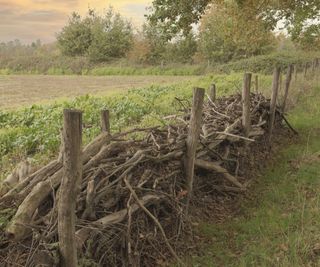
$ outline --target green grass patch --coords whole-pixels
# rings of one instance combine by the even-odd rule
[[[320,100],[320,88],[318,87],[302,97],[298,105],[290,114],[289,118],[294,127],[300,131],[301,136],[299,141],[284,148],[274,158],[273,162],[254,188],[254,201],[250,200],[244,201],[241,205],[241,215],[220,225],[203,223],[199,229],[202,233],[212,240],[203,257],[195,257],[191,260],[194,266],[286,266],[290,267],[311,266],[320,266],[320,152],[319,126],[320,120],[320,109],[318,104]]]

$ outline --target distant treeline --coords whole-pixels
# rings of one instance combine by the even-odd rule
[[[154,13],[139,30],[135,29],[129,21],[111,8],[100,14],[90,8],[84,17],[76,13],[72,14],[67,24],[57,35],[57,42],[50,44],[41,44],[40,40],[29,45],[23,44],[18,40],[6,43],[0,43],[0,73],[4,74],[21,73],[46,74],[137,75],[195,75],[218,69],[225,72],[233,69],[240,70],[244,66],[265,71],[271,62],[276,62],[279,56],[294,63],[302,61],[306,54],[301,51],[316,51],[320,46],[319,33],[313,31],[309,34],[299,32],[306,35],[298,38],[294,35],[274,34],[271,21],[262,18],[248,19],[244,14],[252,16],[257,12],[254,4],[244,7],[233,1],[222,1],[223,3],[213,5],[206,9],[202,17],[198,19],[199,27],[195,30],[183,28],[188,26],[186,16],[186,24],[180,25],[180,30],[161,22],[161,16],[155,17],[159,10],[154,2]]]

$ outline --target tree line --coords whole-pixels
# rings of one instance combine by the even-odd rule
[[[162,61],[175,61],[185,63],[190,63],[198,59],[220,62],[225,62],[235,59],[246,58],[251,56],[265,54],[275,49],[277,42],[274,31],[277,27],[283,29],[298,48],[314,50],[320,48],[320,26],[319,22],[320,14],[320,1],[314,0],[303,1],[287,0],[182,0],[175,1],[169,0],[154,0],[147,16],[147,21],[140,30],[135,30],[129,21],[111,8],[102,15],[97,15],[94,10],[89,10],[87,15],[82,18],[79,14],[73,13],[68,23],[57,36],[59,46],[65,55],[74,56],[87,56],[93,61],[106,61],[112,58],[127,57],[139,63],[158,63]]]
[[[60,54],[69,58],[84,58],[93,64],[124,58],[135,64],[156,64],[176,62],[183,63],[191,63],[208,62],[223,63],[252,56],[268,54],[283,45],[284,39],[292,47],[307,50],[318,50],[320,46],[320,1],[315,0],[296,1],[292,0],[169,0],[153,0],[146,21],[140,29],[135,29],[130,21],[110,7],[101,14],[90,8],[86,15],[82,16],[77,13],[72,13],[67,23],[57,35],[56,45],[42,45],[38,41],[28,46],[23,46],[18,41],[0,45],[0,49],[3,59],[8,51],[21,51],[31,53],[42,53],[46,52],[56,55]],[[275,29],[280,29],[287,34],[275,35]]]

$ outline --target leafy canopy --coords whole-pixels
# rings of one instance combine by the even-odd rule
[[[239,12],[237,6],[233,3],[226,3],[223,5],[212,5],[210,9],[202,19],[199,37],[200,51],[204,57],[210,60],[221,62],[226,62],[232,59],[238,59],[267,53],[273,49],[275,42],[275,38],[269,29],[267,24],[262,21],[257,17],[249,12],[246,12],[246,16]]]
[[[227,3],[233,3],[238,7],[238,12],[244,16],[248,14],[254,15],[266,24],[270,30],[275,29],[279,21],[283,21],[285,27],[291,35],[294,40],[298,40],[305,32],[309,31],[309,28],[319,27],[320,13],[320,0],[231,0],[153,0],[151,9],[151,14],[147,16],[149,21],[154,24],[161,23],[162,27],[168,32],[170,38],[180,32],[187,34],[191,29],[193,23],[198,23],[205,12],[213,5],[223,5]]]
[[[133,31],[131,23],[122,17],[119,13],[115,13],[111,6],[103,16],[98,16],[94,10],[89,9],[87,16],[83,18],[78,13],[73,13],[68,23],[57,36],[58,43],[61,50],[64,55],[73,56],[88,56],[93,61],[105,61],[114,58],[123,57],[130,50],[133,40]]]

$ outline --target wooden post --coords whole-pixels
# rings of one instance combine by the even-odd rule
[[[63,175],[60,187],[60,192],[58,204],[58,229],[59,245],[61,257],[61,266],[66,267],[77,267],[77,256],[75,234],[75,212],[77,197],[81,182],[82,176],[82,158],[81,154],[82,132],[82,111],[65,109],[64,112],[64,125],[63,136],[64,146],[63,169]]]
[[[293,69],[293,65],[289,65],[286,76],[285,87],[284,98],[282,108],[282,112],[285,112],[286,104],[288,96],[288,94],[289,90],[292,77]]]
[[[282,90],[282,79],[283,81],[282,77],[282,73],[280,71],[279,82],[279,86],[278,93],[281,94]]]
[[[313,60],[312,63],[312,73],[314,76],[315,72],[316,64],[316,60]]]
[[[255,92],[258,93],[259,91],[259,79],[258,75],[255,75]]]
[[[244,76],[243,84],[242,97],[243,110],[242,119],[242,125],[244,129],[245,136],[248,137],[250,132],[251,125],[250,114],[250,91],[252,74],[250,73],[245,73]]]
[[[272,89],[272,93],[270,107],[270,112],[269,131],[269,142],[271,142],[271,138],[273,130],[275,118],[276,107],[278,92],[280,75],[281,71],[280,67],[276,67],[274,71],[273,78]]]
[[[210,100],[211,98],[212,102],[215,102],[216,100],[216,85],[214,84],[213,83],[210,87],[209,92]]]
[[[205,89],[199,88],[193,88],[193,101],[190,120],[188,136],[186,142],[187,149],[186,153],[185,164],[185,172],[187,183],[187,188],[188,192],[187,201],[186,211],[187,213],[193,189],[194,173],[194,168],[196,152],[202,121],[202,113],[205,91]]]
[[[298,66],[297,63],[294,67],[294,69],[295,81],[299,80],[298,79]]]
[[[101,113],[101,131],[104,132],[110,133],[110,115],[109,110],[102,110]]]
[[[306,63],[304,69],[304,78],[306,78],[308,70],[308,63]]]

